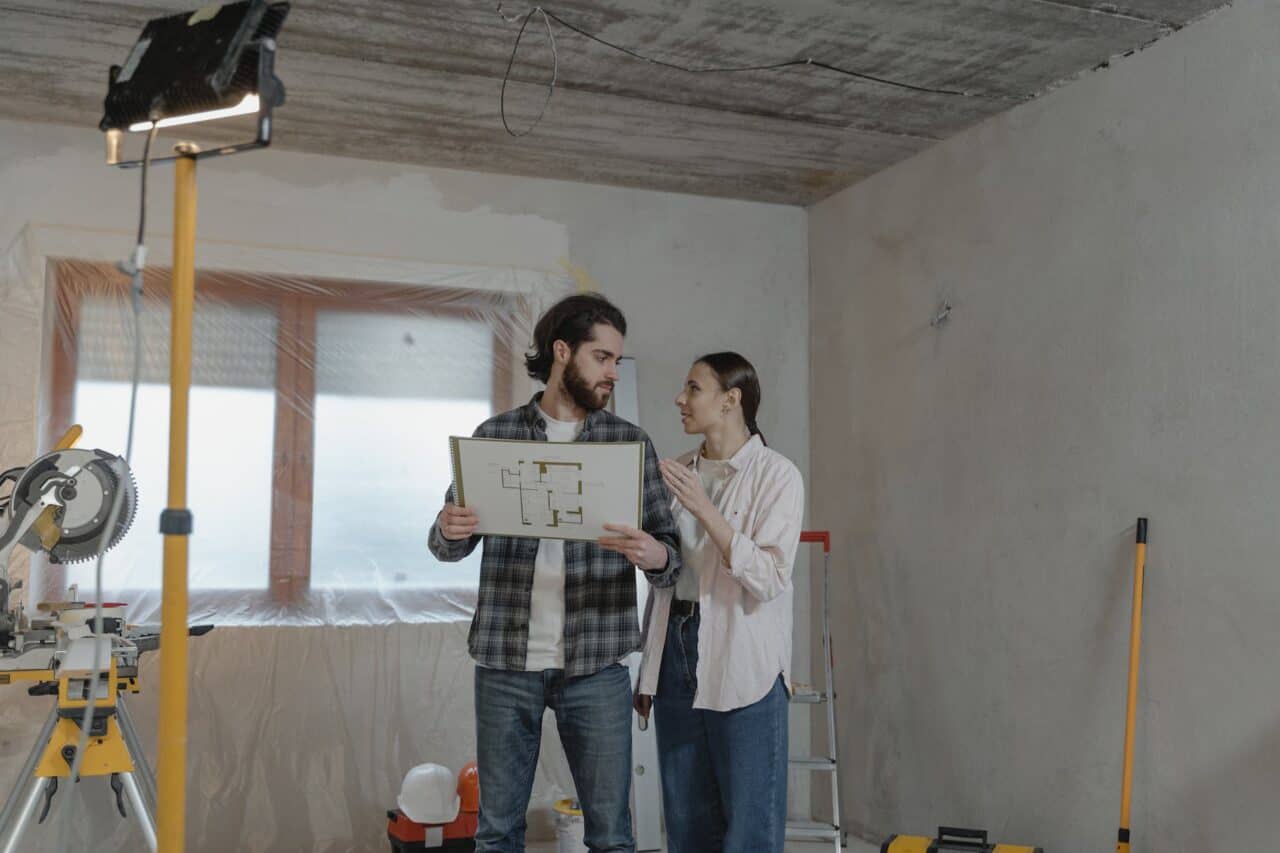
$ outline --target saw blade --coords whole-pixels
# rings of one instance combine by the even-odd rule
[[[132,473],[121,458],[107,455],[86,465],[77,479],[84,483],[86,473],[92,476],[103,486],[100,497],[80,503],[79,498],[71,500],[63,510],[61,520],[62,534],[57,543],[48,551],[51,561],[66,564],[81,562],[92,559],[116,546],[124,537],[133,523],[137,505],[137,489]],[[107,524],[118,494],[120,503],[113,530],[107,531]]]
[[[12,511],[40,512],[43,530],[31,529],[21,543],[33,551],[46,551],[53,562],[72,563],[94,558],[101,551],[108,550],[119,542],[131,527],[137,504],[137,490],[131,471],[121,458],[100,450],[71,449],[52,453],[36,461],[23,474],[14,490]],[[38,504],[41,494],[53,483],[60,505],[40,510]],[[107,527],[117,495],[120,502],[116,521],[109,532]]]

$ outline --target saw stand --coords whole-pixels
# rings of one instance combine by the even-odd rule
[[[52,672],[26,671],[0,672],[0,684],[22,680],[39,682],[28,691],[34,695],[48,695],[56,689],[58,701],[45,723],[0,814],[0,853],[20,853],[24,836],[39,812],[38,823],[44,823],[61,782],[69,778],[89,697],[89,671],[75,669],[70,660],[58,669],[55,682],[46,681]],[[157,850],[155,819],[156,786],[121,691],[137,692],[136,675],[119,675],[114,656],[98,683],[90,737],[80,769],[80,778],[109,776],[120,815],[128,817],[124,802],[127,798],[151,853]],[[109,647],[112,638],[103,636],[100,641]]]

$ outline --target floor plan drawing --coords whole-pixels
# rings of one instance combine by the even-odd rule
[[[453,493],[458,505],[473,509],[477,517],[476,534],[593,542],[610,534],[605,525],[641,526],[645,448],[643,442],[556,442],[451,436],[450,449],[454,480]]]
[[[519,490],[521,521],[523,525],[556,528],[568,525],[583,525],[583,498],[582,463],[520,460],[516,471],[505,467],[501,471],[503,489]]]

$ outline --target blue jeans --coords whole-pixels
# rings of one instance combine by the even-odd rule
[[[787,802],[788,733],[788,699],[781,675],[767,695],[749,706],[725,712],[694,709],[699,615],[681,616],[671,614],[654,704],[655,721],[669,853],[783,853]]]
[[[520,853],[525,850],[526,815],[540,748],[544,710],[551,707],[584,815],[585,841],[592,853],[632,853],[635,849],[630,813],[632,689],[628,669],[619,663],[587,676],[566,678],[561,669],[532,672],[475,668],[475,703],[480,800],[478,829],[475,837],[477,853]]]

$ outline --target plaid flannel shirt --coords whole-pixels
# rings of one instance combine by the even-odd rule
[[[572,677],[591,674],[612,664],[639,648],[635,569],[624,556],[601,548],[596,542],[568,541],[564,543],[565,571],[565,613],[564,640],[565,674]],[[429,549],[440,561],[451,562],[463,559],[484,539],[478,600],[468,638],[470,653],[479,665],[506,670],[524,670],[526,662],[531,597],[539,539],[491,535],[452,541],[441,536],[438,519],[430,528]],[[669,556],[664,570],[643,573],[654,586],[673,586],[681,565],[678,532],[670,511],[669,497],[659,471],[655,449],[643,430],[604,410],[590,411],[577,441],[611,442],[644,441],[643,528],[666,547]],[[473,434],[483,438],[546,441],[545,423],[538,411],[539,393],[526,405],[488,419]],[[454,485],[450,485],[445,501],[454,502]]]

